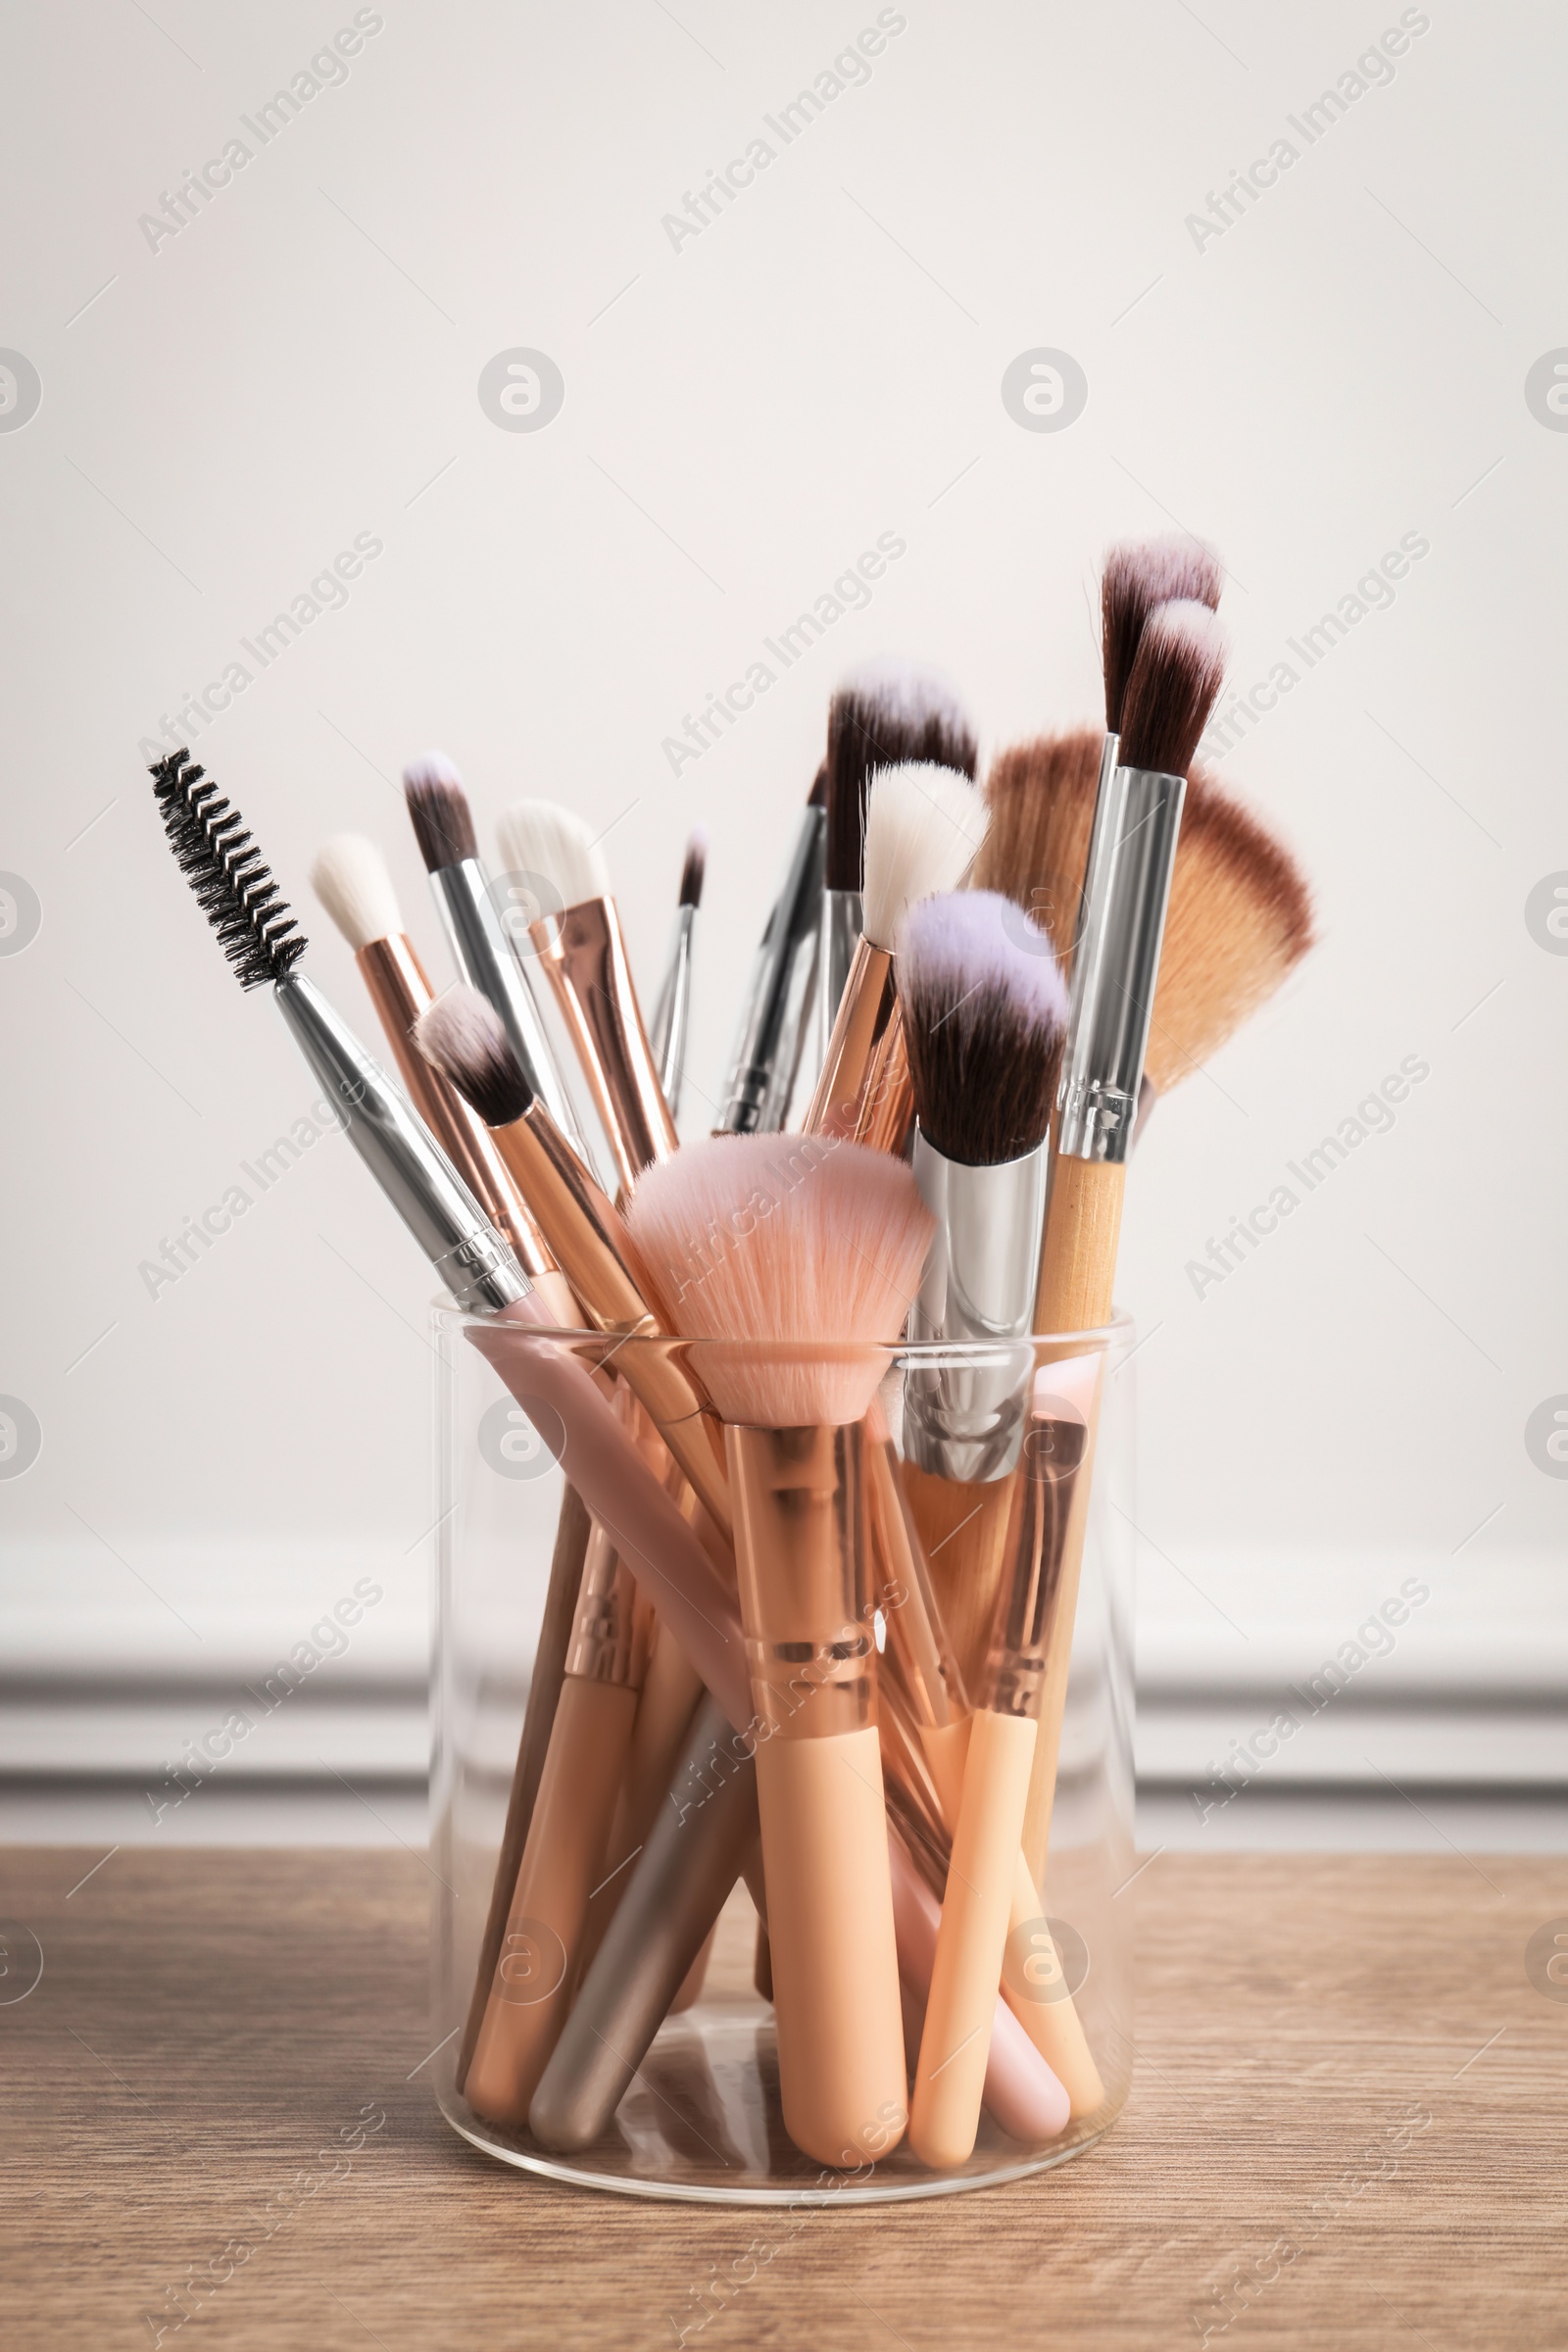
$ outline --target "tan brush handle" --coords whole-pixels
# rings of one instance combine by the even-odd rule
[[[1123,1163],[1086,1160],[1053,1154],[1034,1328],[1041,1334],[1089,1331],[1106,1324],[1111,1318],[1125,1173]]]
[[[1007,1959],[1001,1982],[1004,1999],[1067,2092],[1074,2120],[1095,2113],[1104,2101],[1104,2090],[1040,1906],[1040,1897],[1024,1852],[1015,1855],[1007,1930]]]
[[[1093,2113],[1103,2103],[1103,2088],[1044,1917],[1026,1850],[1019,1849],[1013,1858],[1002,1990],[1007,2004],[1045,2061],[1066,2089],[1073,2118]],[[951,1829],[959,1817],[971,1717],[951,1726],[921,1729],[921,1744]],[[1031,1796],[1035,1786],[1041,1745],[1037,1735],[1030,1780]]]
[[[564,1490],[512,1788],[469,2008],[459,2052],[455,2082],[462,2093],[486,2007],[505,1932],[509,1908],[536,1802],[560,1696],[592,1522],[575,1489],[568,1485]]]
[[[909,2125],[910,2145],[921,2161],[936,2170],[956,2169],[971,2156],[978,2127],[998,1987],[1003,1966],[1036,1731],[1033,1718],[981,1709],[974,1715],[923,2029]]]
[[[1036,1331],[1045,1334],[1098,1329],[1111,1320],[1125,1172],[1124,1164],[1053,1155],[1036,1311]],[[1037,1885],[1043,1882],[1094,1462],[1099,1407],[1091,1417],[1089,1449],[1076,1480],[1053,1633],[1052,1655],[1039,1715],[1039,1737],[1023,1846]]]
[[[758,1750],[757,1765],[782,2109],[787,2132],[802,2152],[823,2166],[852,2168],[891,2151],[902,2135],[906,2110],[906,2082],[882,1777],[876,1729],[868,1726],[818,1738],[771,1739]]]
[[[591,1890],[599,1880],[633,1726],[637,1693],[628,1687],[568,1676],[564,1680],[544,1770],[486,2010],[466,2077],[466,2095],[474,2111],[499,2124],[519,2128],[565,2017],[575,1981],[579,1943]]]

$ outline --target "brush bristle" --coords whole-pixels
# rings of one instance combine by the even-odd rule
[[[704,889],[709,843],[709,836],[705,828],[699,827],[693,830],[688,840],[679,888],[678,906],[700,907]]]
[[[608,860],[586,822],[564,806],[541,800],[524,800],[510,806],[498,822],[498,837],[503,863],[509,873],[539,876],[555,887],[564,907],[612,895]]]
[[[1223,631],[1212,610],[1199,601],[1161,604],[1145,624],[1128,682],[1122,720],[1120,756],[1122,765],[1176,775],[1187,774],[1223,683],[1226,647]]]
[[[1102,736],[1089,728],[1038,738],[1001,753],[993,764],[984,790],[991,821],[973,871],[974,888],[1000,891],[1028,911],[1049,932],[1063,971],[1068,970],[1081,924],[1083,888],[1099,782]]]
[[[476,839],[471,810],[459,771],[443,752],[429,751],[406,765],[403,780],[409,812],[426,869],[431,873],[476,857]]]
[[[155,792],[172,849],[243,989],[281,982],[308,945],[239,814],[183,748],[151,766]]]
[[[819,766],[808,797],[808,807],[825,809],[827,801],[827,768],[825,760]]]
[[[877,769],[917,760],[953,768],[973,779],[978,752],[973,728],[954,687],[934,669],[893,658],[880,658],[860,665],[841,683],[830,703],[826,766],[827,831],[825,880],[829,890],[856,891],[862,888],[864,831],[870,779]]]
[[[875,772],[868,795],[863,886],[863,931],[874,947],[890,951],[908,907],[923,898],[957,887],[971,864],[984,839],[987,812],[983,797],[960,771],[946,765],[911,762]]]
[[[716,1344],[703,1348],[699,1368],[720,1416],[743,1425],[776,1428],[847,1424],[866,1412],[918,1283],[935,1224],[903,1161],[853,1143],[811,1137],[755,1136],[698,1141],[642,1173],[626,1211],[627,1224],[660,1293],[668,1327],[683,1337]]]
[[[1293,857],[1251,814],[1229,798],[1210,774],[1199,768],[1189,778],[1152,1016],[1145,1069],[1152,1085],[1163,1094],[1211,1056],[1279,987],[1314,944],[1310,892]]]
[[[506,1127],[524,1115],[534,1098],[499,1016],[487,999],[467,985],[457,985],[425,1008],[416,1019],[413,1033],[418,1052],[451,1083],[490,1128]]]
[[[916,1113],[925,1138],[948,1159],[980,1166],[999,1165],[1036,1150],[1049,1130],[1066,1034],[1069,1001],[1048,938],[1005,896],[974,891],[926,899],[911,909],[898,937],[899,992]]]
[[[384,859],[376,844],[362,836],[347,833],[324,842],[312,866],[310,879],[318,901],[355,953],[372,942],[402,933],[403,925],[396,891]]]
[[[1163,1093],[1206,1059],[1274,993],[1314,943],[1310,893],[1295,860],[1252,814],[1230,799],[1210,769],[1199,764],[1189,773],[1145,1066],[1152,1083]],[[973,877],[977,888],[999,889],[1050,928],[1064,971],[1070,966],[1071,932],[1055,928],[1054,908],[1069,909],[1072,926],[1078,921],[1098,782],[1101,738],[1088,729],[1012,747],[999,756],[986,785],[992,823]]]
[[[1212,550],[1203,543],[1185,535],[1117,542],[1106,551],[1102,577],[1102,630],[1107,731],[1121,731],[1126,689],[1145,623],[1157,605],[1174,601],[1198,601],[1212,610],[1218,607],[1224,571]]]

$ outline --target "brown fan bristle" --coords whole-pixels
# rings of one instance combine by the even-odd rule
[[[1225,639],[1213,611],[1196,600],[1160,605],[1145,624],[1129,677],[1122,716],[1120,757],[1123,766],[1186,776],[1224,681]]]
[[[1256,818],[1229,797],[1212,771],[1200,764],[1189,772],[1146,1063],[1152,1085],[1164,1092],[1207,1058],[1274,993],[1314,943],[1309,889],[1293,858]],[[1046,924],[1067,970],[1085,875],[1097,791],[1101,738],[1087,729],[1010,747],[996,758],[986,787],[992,823],[974,872],[974,886],[1000,890]]]
[[[865,663],[841,684],[830,703],[827,751],[825,886],[832,891],[858,891],[862,887],[865,808],[871,775],[878,768],[920,760],[954,768],[973,780],[978,750],[972,726],[953,688],[938,673],[909,662],[886,659]]]
[[[404,787],[411,819],[427,871],[434,872],[477,857],[475,831],[470,807],[459,773],[443,754],[432,752],[410,763],[404,770]]]
[[[1158,1092],[1166,1092],[1211,1056],[1279,987],[1313,945],[1313,916],[1308,887],[1294,858],[1253,816],[1226,794],[1211,773],[1200,768],[1191,774],[1186,795],[1146,1057],[1147,1075]]]
[[[1081,920],[1081,899],[1098,788],[1102,738],[1099,731],[1083,728],[1010,747],[995,759],[985,788],[991,822],[972,874],[974,888],[1000,891],[1024,907],[1049,934],[1063,971],[1068,970]]]
[[[1217,559],[1202,542],[1185,535],[1117,542],[1107,550],[1102,575],[1102,657],[1107,731],[1122,730],[1125,693],[1145,622],[1157,606],[1166,602],[1194,600],[1217,609],[1224,572]]]

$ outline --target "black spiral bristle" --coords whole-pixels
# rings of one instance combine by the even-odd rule
[[[241,818],[183,747],[149,768],[171,846],[244,990],[282,981],[308,945]]]

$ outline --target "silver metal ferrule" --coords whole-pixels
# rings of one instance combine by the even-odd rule
[[[1099,800],[1091,845],[1082,932],[1072,960],[1069,1031],[1058,1097],[1057,1151],[1061,1156],[1117,1163],[1126,1159],[1134,1128],[1186,782],[1182,776],[1117,766]]]
[[[947,1159],[917,1128],[911,1164],[922,1198],[937,1219],[937,1232],[907,1326],[908,1341],[952,1351],[910,1363],[906,1370],[903,1443],[906,1456],[924,1470],[948,1479],[978,1483],[1002,1478],[1017,1461],[1027,1418],[1034,1355],[1030,1334],[1037,1283],[1046,1194],[1048,1143],[1017,1159],[995,1166],[973,1166]]]
[[[661,1086],[672,1120],[678,1116],[689,1020],[695,906],[679,906],[669,958],[649,1030],[649,1041],[660,1070]]]
[[[779,1132],[785,1124],[809,1025],[818,965],[826,823],[823,810],[808,806],[804,812],[785,880],[771,912],[753,968],[717,1131],[734,1134]]]
[[[493,1312],[526,1294],[530,1287],[513,1256],[401,1091],[370,1057],[342,1018],[306,977],[292,973],[274,988],[275,1001],[329,1101],[337,1107],[355,1149],[432,1264],[446,1290],[462,1309]]]
[[[503,1023],[531,1092],[541,1101],[585,1162],[590,1165],[574,1106],[564,1087],[513,937],[500,918],[487,876],[476,858],[430,871],[431,889],[455,961],[464,978],[490,1002]]]
[[[859,891],[827,890],[823,892],[821,954],[822,983],[819,998],[820,1061],[825,1061],[827,1049],[856,952],[863,930],[863,897]]]

